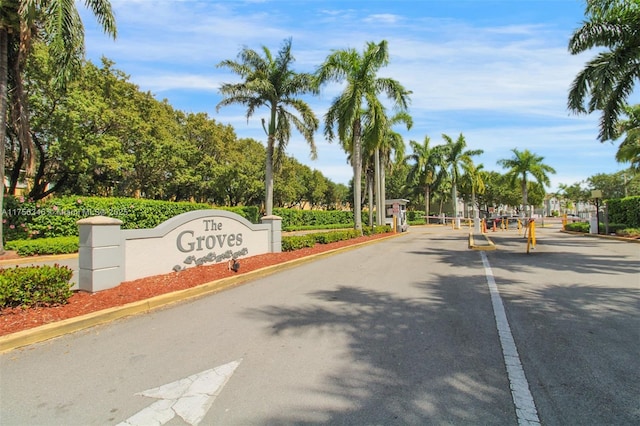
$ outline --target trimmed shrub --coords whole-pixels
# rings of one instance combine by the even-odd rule
[[[45,255],[74,253],[78,251],[79,247],[79,242],[78,237],[73,236],[71,237],[58,237],[10,241],[5,244],[5,248],[9,250],[14,250],[21,256]]]
[[[570,231],[577,232],[581,232],[588,233],[590,230],[590,224],[586,222],[576,222],[574,223],[567,223],[565,226],[565,230]]]
[[[72,294],[70,280],[74,271],[67,267],[45,265],[32,267],[17,267],[9,269],[0,269],[0,308],[21,306],[25,307],[42,306],[48,306],[67,303]]]
[[[624,237],[639,237],[640,235],[640,228],[624,228],[626,229],[615,230],[616,235]]]
[[[282,237],[282,251],[292,251],[307,247],[312,247],[316,244],[327,244],[338,241],[342,241],[356,238],[360,236],[359,232],[354,229],[350,229],[348,230],[342,230],[338,231],[313,233],[301,236],[288,236]],[[368,235],[391,232],[391,228],[388,226],[382,226],[373,228],[363,227],[363,234]]]
[[[284,252],[293,251],[307,247],[312,247],[315,245],[316,241],[312,234],[307,235],[299,236],[288,236],[282,237],[282,251]]]

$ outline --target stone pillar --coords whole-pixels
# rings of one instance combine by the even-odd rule
[[[103,216],[95,216],[76,221],[79,228],[79,273],[78,282],[80,290],[95,292],[118,286],[124,279],[124,247],[120,228],[122,224],[120,220]]]
[[[271,229],[270,232],[269,241],[270,253],[280,253],[282,250],[282,243],[281,228],[282,218],[278,216],[273,215],[269,216],[265,216],[261,218],[261,223],[270,225]]]

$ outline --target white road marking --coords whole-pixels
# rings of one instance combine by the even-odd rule
[[[511,390],[513,400],[516,410],[516,414],[519,425],[539,425],[540,422],[535,404],[526,378],[506,315],[503,303],[501,298],[488,260],[485,252],[480,252],[490,293],[495,318]]]
[[[116,426],[132,426],[163,425],[178,415],[188,424],[194,426],[200,423],[227,382],[239,364],[241,360],[231,362],[218,367],[195,374],[183,379],[135,394],[143,396],[160,399],[149,406],[135,414]]]

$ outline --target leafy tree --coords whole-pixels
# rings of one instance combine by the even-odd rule
[[[265,205],[266,215],[271,215],[273,207],[273,170],[284,156],[284,152],[290,138],[292,125],[301,133],[310,146],[312,159],[316,157],[316,150],[313,136],[318,127],[319,122],[310,108],[299,96],[312,90],[312,76],[306,73],[296,73],[291,68],[294,58],[291,53],[291,39],[287,39],[275,58],[267,47],[262,47],[264,56],[260,56],[256,51],[245,47],[238,55],[239,61],[226,60],[219,63],[217,67],[226,67],[245,80],[240,83],[224,83],[219,90],[224,97],[217,106],[218,110],[223,106],[239,103],[247,106],[246,119],[251,118],[257,109],[264,106],[269,109],[269,120],[261,120],[267,137],[265,168]],[[293,109],[299,116],[289,109]]]
[[[319,208],[326,204],[327,192],[329,189],[329,180],[323,176],[321,172],[317,170],[313,170],[309,176],[307,181],[305,199],[308,200],[312,208]]]
[[[585,202],[590,200],[590,191],[582,186],[582,183],[575,183],[571,185],[563,184],[562,183],[558,185],[559,191],[553,195],[559,200],[561,208],[565,205],[565,208],[569,209],[577,203],[581,202]],[[563,213],[562,211],[559,213]]]
[[[282,161],[281,166],[276,175],[277,178],[274,189],[274,204],[278,207],[285,207],[290,208],[295,206],[304,207],[304,203],[307,192],[307,184],[310,179],[311,171],[307,166],[303,165],[292,157],[285,157]]]
[[[392,166],[389,167],[389,172],[387,175],[385,186],[386,198],[393,199],[403,198],[410,199],[410,205],[419,205],[423,201],[416,198],[411,199],[412,195],[410,182],[408,177],[409,171],[409,165],[405,162],[405,158],[395,160]]]
[[[61,0],[37,1],[19,0],[5,0],[0,5],[0,142],[2,161],[4,166],[4,152],[7,123],[7,111],[10,103],[11,125],[14,129],[23,151],[27,153],[27,170],[30,174],[33,170],[34,162],[30,154],[35,150],[30,131],[27,95],[22,79],[33,41],[37,39],[44,40],[49,48],[57,72],[54,82],[63,88],[70,81],[79,68],[84,54],[84,30],[74,1]],[[106,33],[116,37],[116,27],[109,0],[85,0],[85,5],[91,10]],[[0,194],[4,194],[4,167],[0,167]],[[5,250],[0,239],[0,254]],[[2,210],[2,197],[0,197],[0,210]],[[13,90],[8,90],[11,81]]]
[[[396,79],[377,77],[378,71],[389,63],[388,43],[384,40],[378,44],[368,41],[362,54],[353,49],[333,51],[317,71],[318,85],[330,81],[347,82],[341,94],[335,98],[325,116],[325,136],[331,141],[337,136],[343,148],[348,154],[353,170],[354,195],[353,202],[355,229],[362,231],[362,221],[360,212],[363,153],[363,135],[366,127],[369,137],[383,136],[388,127],[383,121],[384,107],[379,97],[384,92],[396,108],[406,111],[409,93]]]
[[[488,208],[497,208],[500,206],[515,206],[519,205],[522,199],[521,191],[515,186],[511,182],[510,178],[500,173],[493,171],[488,171],[483,174],[484,192],[477,194],[478,200],[478,204],[485,207],[485,214],[488,215]]]
[[[617,198],[622,198],[628,195],[637,195],[629,191],[629,186],[625,192],[625,180],[628,179],[628,172],[623,171],[611,174],[600,173],[589,177],[587,180],[589,191],[596,190],[602,191],[603,197],[604,199]]]
[[[467,144],[462,132],[455,141],[445,133],[442,136],[445,141],[444,149],[444,156],[445,166],[448,171],[451,180],[452,194],[453,209],[456,222],[456,227],[459,227],[457,187],[461,176],[461,170],[464,166],[468,168],[473,165],[473,161],[472,157],[482,154],[483,150],[478,149],[474,150],[466,150]]]
[[[556,173],[553,168],[543,163],[544,157],[536,155],[528,150],[520,151],[516,148],[512,149],[513,155],[511,158],[498,160],[498,164],[508,169],[507,176],[513,185],[519,181],[522,193],[522,205],[525,210],[529,207],[528,193],[528,180],[529,176],[533,176],[540,185],[550,185],[549,173]]]
[[[327,190],[325,194],[325,198],[324,203],[326,209],[331,210],[336,210],[341,209],[348,203],[349,197],[349,189],[346,185],[337,183],[327,180]]]
[[[596,110],[601,110],[599,138],[602,141],[615,139],[618,121],[628,98],[633,91],[634,84],[640,77],[640,2],[624,0],[587,0],[585,14],[587,19],[580,28],[574,32],[569,42],[569,50],[571,54],[578,54],[599,46],[599,52],[583,69],[575,78],[571,86],[568,98],[568,108],[576,113],[590,113]]]
[[[214,204],[227,206],[246,205],[260,205],[262,201],[264,192],[265,171],[263,165],[265,161],[266,153],[263,145],[252,139],[240,139],[229,143],[217,162],[211,184],[209,198]]]

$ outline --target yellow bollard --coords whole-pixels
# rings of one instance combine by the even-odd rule
[[[520,219],[517,219],[517,223],[518,235],[522,235],[522,224]]]
[[[536,242],[535,231],[535,223],[534,219],[530,219],[529,222],[529,237],[527,241],[527,255],[531,250],[535,249]]]

